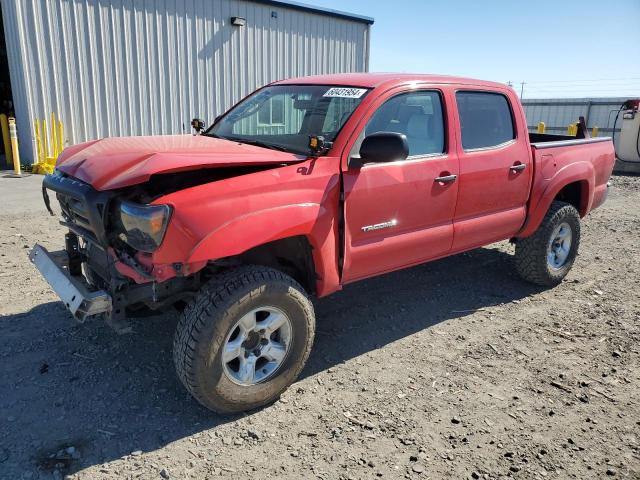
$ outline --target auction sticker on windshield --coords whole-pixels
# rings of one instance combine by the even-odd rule
[[[328,90],[322,97],[329,97],[352,98],[360,98],[363,94],[367,92],[367,89],[338,87],[333,87]]]

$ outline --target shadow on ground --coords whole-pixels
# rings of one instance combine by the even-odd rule
[[[38,468],[55,468],[50,456],[65,447],[72,446],[80,452],[80,458],[61,462],[63,474],[119,458],[136,450],[151,451],[177,440],[231,421],[238,417],[221,417],[207,411],[190,398],[175,376],[171,356],[172,333],[177,319],[169,315],[137,320],[134,334],[119,337],[101,322],[76,325],[58,301],[37,306],[27,313],[0,317],[3,335],[0,341],[0,410],[5,417],[0,420],[0,469],[16,472]],[[442,322],[469,314],[481,308],[519,299],[539,291],[516,278],[510,255],[490,247],[347,286],[342,292],[316,302],[318,333],[310,359],[303,373],[304,378]]]

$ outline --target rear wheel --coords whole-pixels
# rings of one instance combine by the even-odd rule
[[[301,286],[285,274],[267,267],[245,266],[227,272],[209,282],[183,312],[174,337],[174,361],[179,378],[191,394],[204,406],[219,413],[230,413],[253,409],[274,401],[299,375],[308,357],[314,339],[315,321],[313,306]]]
[[[536,232],[530,237],[519,239],[516,244],[515,262],[517,270],[522,278],[532,283],[543,286],[554,286],[560,283],[570,270],[572,266],[578,251],[580,238],[580,215],[574,206],[564,202],[554,201]]]

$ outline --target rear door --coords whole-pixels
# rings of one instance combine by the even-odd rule
[[[460,168],[457,205],[455,210],[453,251],[465,250],[510,237],[517,232],[525,221],[527,200],[529,195],[532,170],[528,138],[521,138],[527,131],[524,119],[514,113],[512,102],[517,101],[510,91],[499,92],[465,88],[455,92],[457,115],[461,133],[457,146]]]
[[[345,225],[345,253],[343,273],[343,283],[422,262],[445,254],[450,250],[453,238],[453,217],[458,187],[456,182],[445,183],[436,181],[437,177],[458,175],[458,161],[456,156],[452,122],[446,114],[445,92],[438,89],[409,89],[404,88],[382,94],[365,115],[347,146],[343,166]],[[379,131],[398,132],[406,135],[409,145],[409,158],[387,163],[373,163],[354,168],[347,167],[348,157],[358,157],[359,147],[365,136]]]

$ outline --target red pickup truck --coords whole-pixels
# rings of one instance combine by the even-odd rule
[[[48,190],[55,193],[62,212],[62,223],[67,229],[65,250],[50,252],[36,244],[29,256],[78,321],[102,314],[113,327],[123,329],[128,317],[175,307],[181,312],[174,341],[174,361],[180,381],[199,402],[217,412],[236,412],[271,403],[300,374],[313,344],[315,321],[311,296],[324,297],[352,282],[508,239],[515,243],[515,265],[522,278],[547,287],[560,283],[574,263],[580,239],[580,219],[605,201],[615,152],[610,138],[589,138],[585,128],[575,137],[529,134],[522,108],[514,91],[503,84],[443,76],[392,74],[344,74],[293,79],[269,84],[245,98],[204,131],[196,120],[196,135],[102,139],[70,147],[61,154],[54,174],[43,179],[43,196],[50,211]]]

